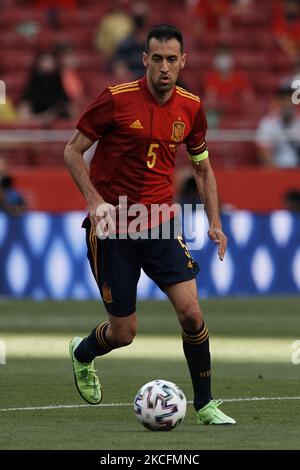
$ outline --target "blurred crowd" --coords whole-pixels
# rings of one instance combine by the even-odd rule
[[[20,191],[18,191],[15,187],[14,181],[8,169],[8,165],[5,159],[0,158],[0,211],[3,211],[13,216],[21,215],[24,211],[26,206],[24,198]]]
[[[296,167],[300,165],[300,119],[299,108],[291,102],[291,82],[300,77],[300,0],[175,0],[171,3],[164,0],[100,0],[0,0],[0,47],[3,52],[0,64],[0,79],[5,81],[7,89],[6,103],[0,106],[0,124],[2,128],[26,127],[35,128],[71,128],[80,113],[107,85],[136,79],[145,74],[141,59],[146,31],[153,24],[163,22],[173,23],[183,30],[187,54],[187,65],[180,78],[180,84],[192,92],[201,96],[206,110],[210,129],[249,129],[256,132],[254,142],[218,143],[211,145],[218,165],[259,164],[265,166]],[[35,162],[31,148],[31,162]]]

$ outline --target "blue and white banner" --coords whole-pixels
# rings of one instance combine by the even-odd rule
[[[0,212],[0,296],[29,297],[36,299],[64,299],[71,298],[84,299],[99,298],[99,293],[86,257],[85,232],[80,226],[85,213],[75,212],[56,215],[38,212],[32,212],[16,218],[10,217]],[[300,294],[300,216],[283,211],[279,211],[266,215],[260,215],[238,211],[223,215],[223,227],[229,239],[228,250],[223,262],[219,261],[216,246],[205,236],[202,249],[191,252],[194,259],[199,263],[200,269],[197,280],[200,297],[219,296],[237,296],[281,294]],[[143,299],[164,297],[160,290],[143,272],[138,287],[138,298]]]

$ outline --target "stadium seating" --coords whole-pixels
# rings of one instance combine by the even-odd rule
[[[246,72],[250,78],[257,97],[251,105],[251,109],[239,106],[235,103],[229,103],[224,107],[218,125],[224,128],[247,128],[254,129],[267,108],[267,104],[274,94],[278,86],[291,72],[291,62],[279,49],[275,39],[272,35],[272,2],[261,0],[253,0],[253,6],[249,14],[241,15],[233,9],[230,15],[231,28],[219,31],[209,31],[194,37],[194,26],[195,20],[188,2],[173,1],[170,9],[168,3],[160,0],[152,0],[149,10],[149,24],[165,21],[176,24],[183,29],[188,52],[187,66],[181,77],[182,85],[204,98],[203,76],[212,68],[213,51],[221,44],[228,44],[232,49],[237,69]],[[111,8],[111,1],[81,0],[79,9],[66,10],[60,9],[55,29],[50,23],[46,13],[43,9],[29,6],[35,2],[20,2],[14,1],[9,2],[10,7],[2,7],[0,18],[1,33],[0,38],[1,57],[0,68],[0,78],[6,81],[8,96],[17,104],[20,99],[25,82],[37,52],[43,50],[50,50],[57,44],[66,43],[72,45],[79,59],[78,72],[85,85],[86,103],[94,99],[107,84],[119,82],[107,70],[107,65],[104,59],[94,48],[94,38],[96,29],[101,19]],[[237,165],[249,159],[249,155],[253,150],[253,146],[243,143],[237,145],[234,160]],[[61,154],[57,155],[48,146],[49,159],[43,151],[43,157],[38,158],[34,157],[30,160],[38,164],[61,164]],[[15,152],[14,163],[21,161],[21,149]],[[227,165],[225,161],[221,156],[215,158],[221,166]],[[24,149],[24,163],[28,161],[28,150]],[[73,123],[57,123],[57,127],[68,125],[72,127]],[[215,150],[218,154],[218,143]],[[252,163],[257,162],[253,157]]]

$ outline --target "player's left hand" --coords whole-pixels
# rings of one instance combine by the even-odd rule
[[[208,235],[209,237],[214,243],[219,245],[218,248],[218,255],[220,260],[223,261],[225,254],[227,246],[227,238],[223,231],[219,228],[215,228],[211,227],[208,231]]]

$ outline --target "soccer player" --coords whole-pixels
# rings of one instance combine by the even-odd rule
[[[80,117],[76,132],[67,145],[65,151],[65,161],[71,174],[88,205],[89,215],[84,222],[90,264],[108,314],[108,320],[98,325],[84,339],[76,337],[71,340],[70,349],[76,386],[83,399],[95,405],[101,402],[102,390],[93,363],[95,357],[105,355],[114,349],[129,345],[134,339],[137,327],[136,304],[136,291],[141,269],[165,292],[174,306],[182,329],[183,348],[192,380],[194,392],[194,407],[196,411],[198,424],[235,424],[235,420],[223,413],[219,408],[220,402],[212,399],[209,336],[198,301],[195,277],[199,268],[192,259],[181,235],[166,238],[161,235],[163,225],[169,223],[174,232],[174,217],[161,215],[158,236],[150,238],[122,237],[122,228],[114,223],[117,213],[122,210],[119,203],[119,196],[127,196],[129,206],[144,204],[149,210],[155,204],[171,205],[173,196],[173,173],[177,147],[183,142],[194,167],[194,175],[209,221],[208,235],[214,243],[218,244],[218,256],[223,261],[228,240],[223,232],[219,215],[216,182],[209,160],[205,139],[206,121],[200,98],[176,85],[178,74],[184,68],[186,56],[183,50],[183,40],[181,32],[174,26],[162,24],[152,28],[147,35],[143,62],[146,69],[146,76],[134,82],[108,87]],[[95,141],[99,141],[88,173],[83,157],[84,153]],[[146,225],[149,233],[152,228],[150,216]]]

